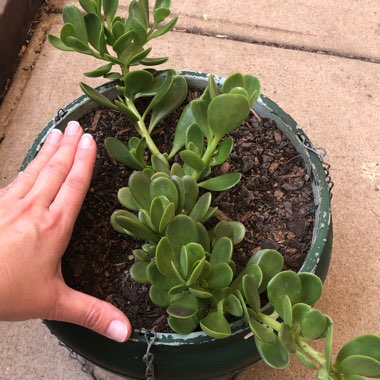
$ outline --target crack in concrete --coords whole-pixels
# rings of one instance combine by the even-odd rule
[[[352,55],[331,50],[323,49],[319,49],[310,47],[302,46],[298,46],[290,44],[286,44],[269,41],[258,40],[251,38],[243,37],[239,35],[229,34],[222,35],[218,32],[211,30],[202,29],[202,28],[193,27],[192,29],[186,28],[182,29],[176,28],[172,31],[179,33],[190,34],[194,34],[213,38],[224,39],[238,42],[247,43],[255,45],[265,46],[282,49],[289,50],[299,51],[338,57],[343,58],[357,60],[371,63],[380,64],[380,59],[372,58],[364,56],[356,55]]]

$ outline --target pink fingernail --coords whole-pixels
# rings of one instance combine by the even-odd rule
[[[89,134],[85,133],[87,134],[82,135],[79,145],[80,148],[86,149],[90,147],[92,147],[91,146],[93,142],[93,137]]]
[[[69,136],[76,135],[79,133],[81,128],[80,127],[79,123],[75,121],[70,121],[67,126],[65,130],[65,134]]]
[[[61,139],[62,135],[62,132],[58,129],[53,129],[49,134],[47,138],[47,142],[50,144],[54,144],[54,145],[59,143]]]
[[[122,322],[117,320],[113,320],[110,324],[107,329],[106,334],[109,338],[114,340],[118,342],[124,342],[126,339],[129,333],[128,326]]]

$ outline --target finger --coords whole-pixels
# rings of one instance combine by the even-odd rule
[[[78,122],[69,122],[57,151],[45,166],[40,172],[33,186],[30,191],[25,197],[30,199],[37,200],[38,204],[44,207],[48,208],[51,204],[70,171],[72,167],[78,146],[83,131]]]
[[[96,157],[96,144],[91,135],[87,134],[84,134],[81,139],[78,148],[72,168],[55,199],[49,208],[49,211],[60,214],[60,219],[63,224],[70,227],[74,224],[84,200],[90,184]]]
[[[94,331],[118,342],[125,342],[130,336],[132,329],[128,318],[118,309],[109,303],[96,298],[74,290],[68,287],[66,287],[60,296],[53,312],[49,315],[49,319],[59,320],[80,325]]]
[[[62,137],[62,132],[57,129],[53,129],[47,137],[42,147],[35,158],[30,163],[25,170],[18,175],[11,184],[6,187],[6,195],[15,199],[23,198],[30,190],[33,186],[40,172],[45,166],[56,152],[60,144]],[[4,191],[3,195],[5,195]]]

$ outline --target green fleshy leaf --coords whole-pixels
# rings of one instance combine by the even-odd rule
[[[153,231],[149,228],[140,222],[125,216],[117,216],[116,218],[116,222],[123,228],[130,232],[135,236],[138,238],[150,241],[157,241],[159,240],[159,236]]]
[[[176,211],[176,214],[178,214],[182,213],[185,201],[185,190],[182,178],[179,177],[175,175],[171,175],[170,179],[173,182],[176,187],[178,195],[178,203]]]
[[[184,208],[185,213],[190,213],[194,206],[198,198],[199,190],[198,184],[196,182],[191,176],[187,175],[186,175],[182,178],[183,182],[185,191],[185,200],[183,208]]]
[[[333,334],[333,323],[332,319],[328,316],[326,314],[327,321],[327,325],[325,343],[324,350],[325,348],[326,368],[327,369],[329,373],[331,369],[332,358],[332,354]]]
[[[242,281],[242,286],[245,298],[250,306],[254,312],[258,313],[260,310],[261,305],[260,298],[258,290],[258,286],[256,280],[254,276],[248,275],[247,274],[243,276]]]
[[[125,93],[128,97],[133,98],[135,94],[145,90],[151,86],[154,80],[153,75],[145,70],[137,70],[128,73],[125,77]]]
[[[118,107],[111,102],[108,98],[89,86],[84,83],[80,82],[80,86],[83,92],[89,97],[100,105],[114,110],[118,110]]]
[[[232,290],[236,290],[243,291],[242,284],[242,280],[245,275],[250,275],[254,277],[256,281],[256,284],[260,284],[262,280],[262,272],[260,268],[257,264],[249,263],[248,263],[246,267],[243,270],[234,280],[232,286],[231,285]]]
[[[149,39],[157,38],[165,34],[174,28],[178,20],[178,17],[176,16],[168,23],[163,27],[157,30],[150,35]]]
[[[163,154],[153,154],[151,158],[152,165],[155,171],[157,172],[161,172],[165,173],[169,175],[170,173],[169,165],[167,161],[167,160]]]
[[[196,226],[198,235],[198,240],[197,238],[198,243],[202,245],[202,246],[206,252],[209,252],[210,248],[210,240],[209,235],[207,230],[203,224],[199,222],[196,222]]]
[[[128,31],[119,36],[113,44],[112,47],[114,51],[118,54],[121,54],[131,46],[133,37],[134,37],[134,32],[132,31]]]
[[[139,141],[135,149],[134,155],[136,159],[140,164],[144,166],[145,165],[144,156],[146,146],[147,146],[145,137],[142,137]]]
[[[288,327],[292,327],[293,319],[292,309],[292,305],[290,299],[287,295],[285,295],[283,301],[283,311],[282,315],[283,315],[284,322]]]
[[[213,76],[213,75],[210,74],[208,78],[208,87],[211,99],[212,99],[219,95],[220,93],[219,89],[217,85]]]
[[[231,132],[240,126],[240,125],[248,116],[250,108],[248,101],[244,96],[233,94],[222,94],[212,100],[208,108],[207,113],[208,124],[215,135],[220,138],[226,134]]]
[[[140,261],[139,262],[135,262],[131,267],[130,272],[132,279],[137,282],[145,284],[150,282],[149,281],[149,280],[146,273],[147,268],[149,263],[144,261],[145,262]]]
[[[300,300],[302,286],[301,281],[298,275],[292,271],[288,270],[277,274],[269,282],[267,288],[267,292],[269,300],[278,314],[283,318],[283,299],[286,294],[288,296],[292,304],[296,303]]]
[[[194,100],[190,103],[191,111],[194,120],[191,122],[195,121],[202,131],[202,132],[206,137],[208,141],[211,141],[213,135],[208,122],[207,115],[210,99],[199,98]]]
[[[109,72],[112,68],[112,63],[109,63],[94,70],[89,72],[84,73],[85,76],[90,77],[99,77],[103,76]]]
[[[118,194],[117,196],[120,203],[126,208],[132,211],[139,211],[139,207],[134,198],[129,188],[128,187],[124,187],[124,188],[119,189]]]
[[[139,47],[140,47],[144,46],[147,41],[147,31],[143,24],[138,20],[137,19],[133,19],[131,25],[131,27],[135,34],[134,41],[135,45]]]
[[[247,100],[248,100],[249,97],[247,92],[244,88],[240,87],[237,87],[233,88],[230,92],[230,94],[235,94],[244,96]]]
[[[88,43],[88,37],[83,15],[80,11],[74,4],[69,4],[64,7],[62,15],[63,17],[64,23],[72,24],[75,30],[75,37],[86,46]]]
[[[170,328],[174,331],[179,334],[189,334],[195,330],[198,325],[198,321],[196,317],[195,316],[188,318],[176,318],[172,316],[169,316],[168,321]]]
[[[151,198],[149,188],[151,184],[149,177],[145,172],[134,171],[129,178],[128,184],[131,192],[139,207],[146,210],[150,210]],[[152,200],[154,197],[152,195]]]
[[[146,58],[150,53],[152,49],[151,46],[150,48],[143,50],[140,52],[136,54],[131,58],[130,57],[129,64],[131,65],[135,65],[140,64],[140,61]]]
[[[220,165],[226,161],[229,157],[232,151],[233,147],[233,141],[234,141],[232,137],[229,137],[223,141],[218,147],[217,149],[217,153],[211,158],[209,165],[212,166]]]
[[[189,287],[189,291],[194,295],[199,298],[202,298],[207,299],[212,297],[214,295],[203,288],[195,284],[194,284]]]
[[[306,314],[308,312],[311,310],[311,306],[308,305],[303,303],[298,303],[293,306],[292,311],[293,317],[293,321],[300,324],[302,320]]]
[[[166,230],[166,235],[169,239],[173,246],[174,251],[180,251],[183,245],[197,241],[198,235],[197,226],[195,222],[189,217],[185,215],[176,215],[173,219],[169,224]]]
[[[156,231],[158,231],[162,216],[166,207],[170,202],[166,197],[160,196],[161,197],[156,197],[152,199],[150,210],[150,214],[152,222]]]
[[[155,66],[160,65],[168,61],[169,57],[158,57],[154,58],[145,58],[140,60],[140,64],[144,65],[145,66]]]
[[[183,110],[179,120],[176,127],[172,150],[169,155],[169,158],[172,158],[185,144],[186,140],[186,136],[188,128],[194,123],[194,117],[192,111],[192,103],[190,103]]]
[[[111,216],[111,225],[115,231],[121,233],[131,235],[129,236],[134,236],[134,235],[121,226],[118,223],[116,218],[119,216],[126,216],[136,220],[138,220],[136,216],[133,214],[125,210],[117,210],[113,212]]]
[[[202,155],[204,148],[204,136],[199,126],[195,123],[194,123],[187,129],[186,136],[186,149],[190,149],[188,145],[191,143],[193,143],[197,149],[199,155]]]
[[[205,165],[200,156],[190,150],[185,150],[181,152],[180,151],[180,156],[184,163],[199,172],[202,171],[205,167]]]
[[[212,178],[202,182],[198,184],[198,186],[206,189],[212,191],[224,191],[229,189],[236,185],[240,180],[241,178],[241,174],[239,173],[227,173],[229,174],[224,174],[217,177]]]
[[[168,238],[163,236],[159,242],[156,249],[156,261],[157,267],[161,274],[168,277],[174,277],[174,275],[171,263],[172,261],[177,262],[176,258],[174,254],[173,248]]]
[[[59,38],[53,35],[49,34],[48,37],[49,42],[56,48],[63,51],[74,51],[74,49],[68,46]]]
[[[209,208],[209,209],[206,213],[205,215],[200,222],[203,224],[204,224],[214,215],[218,208],[216,207],[211,207],[213,208]]]
[[[81,6],[86,12],[91,13],[97,13],[97,9],[94,2],[90,0],[79,0],[79,2]]]
[[[90,44],[102,54],[107,53],[107,50],[103,25],[101,20],[100,20],[99,16],[93,13],[90,13],[85,15],[84,19]]]
[[[351,356],[359,355],[363,356],[367,356],[376,360],[380,362],[380,337],[372,334],[364,334],[354,338],[344,345],[337,355],[336,362],[337,365],[347,358]]]
[[[283,323],[282,322],[278,337],[283,346],[289,351],[293,353],[295,353],[297,349],[297,347],[296,343],[294,339],[293,333],[290,327]]]
[[[113,44],[121,37],[126,33],[124,32],[126,32],[124,23],[120,20],[116,18],[112,23],[112,32],[113,38],[115,42]],[[133,31],[131,36],[135,36],[134,35]]]
[[[166,19],[170,14],[170,9],[164,8],[158,8],[154,10],[154,21],[157,25]]]
[[[149,294],[150,298],[154,304],[160,307],[168,307],[171,301],[171,297],[168,293],[167,291],[159,289],[156,286],[152,285],[149,290]]]
[[[323,284],[319,277],[312,273],[300,272],[299,276],[301,280],[302,288],[300,302],[312,305],[321,297],[323,289]]]
[[[116,14],[117,8],[118,10],[119,1],[117,0],[103,0],[103,8],[105,17],[108,25],[111,25],[112,21],[114,18]]]
[[[248,94],[249,98],[249,102],[251,106],[256,102],[260,94],[261,90],[261,86],[259,80],[255,77],[251,75],[245,75],[244,78],[244,87],[246,90]]]
[[[223,237],[218,239],[217,239],[213,247],[210,259],[209,261],[211,265],[215,265],[221,263],[229,263],[232,257],[233,250],[233,246],[232,242],[229,238]]]
[[[227,297],[227,298],[224,304],[224,307],[227,312],[232,315],[238,317],[242,317],[243,313],[243,309],[239,300],[235,295],[231,294]]]
[[[238,87],[244,87],[244,78],[242,74],[240,73],[235,73],[226,78],[226,79],[223,84],[222,89],[222,93],[225,94],[229,93],[233,88]]]
[[[337,369],[340,373],[347,374],[352,374],[374,378],[380,378],[380,361],[368,356],[360,355],[353,355],[346,358],[341,362],[337,365]]]
[[[180,257],[180,265],[181,271],[184,277],[184,278],[188,278],[192,271],[194,264],[205,257],[205,253],[202,246],[200,244],[191,242],[182,247]]]
[[[312,370],[317,370],[317,368],[315,364],[305,355],[300,351],[296,351],[296,356],[300,363],[306,367]]]
[[[273,278],[276,274],[281,272],[283,268],[284,264],[284,260],[282,255],[277,251],[269,249],[265,249],[259,251],[253,255],[249,261],[249,263],[255,263],[259,265],[262,271],[263,275],[263,280],[259,288],[259,293],[262,293],[266,289],[267,285],[271,278]]]
[[[300,324],[301,330],[303,336],[309,339],[317,339],[323,336],[325,333],[328,325],[326,316],[319,311],[320,310],[312,309],[306,313],[303,318]]]
[[[174,76],[172,75],[168,75],[163,77],[155,78],[154,86],[157,87],[155,94],[153,98],[146,109],[144,114],[146,115],[163,100],[170,89],[172,85],[174,80]]]
[[[160,290],[168,291],[173,287],[178,285],[178,280],[175,278],[167,277],[162,274],[161,273],[158,269],[156,263],[153,261],[148,265],[147,270],[147,276],[149,280],[149,282]]]
[[[188,286],[182,284],[175,286],[169,290],[169,294],[172,295],[180,294],[187,290],[188,290]]]
[[[228,223],[232,231],[232,235],[231,239],[232,239],[234,245],[238,244],[239,243],[244,239],[245,233],[245,228],[243,224],[239,222],[233,221],[229,222]]]
[[[181,165],[177,163],[173,163],[173,164],[170,171],[170,176],[176,176],[182,178],[185,174],[183,169]]]
[[[121,75],[120,73],[116,72],[111,72],[109,73],[104,75],[104,78],[114,81],[115,80],[120,80],[122,76]],[[129,116],[131,114],[135,115],[132,113],[126,115]],[[130,119],[133,121],[133,118]],[[122,112],[124,111],[122,110],[121,110]],[[117,102],[116,100],[115,103]]]
[[[260,355],[266,364],[273,368],[280,369],[286,368],[289,362],[289,355],[287,350],[283,346],[280,342],[278,337],[275,344],[270,344],[263,342],[259,339],[255,337],[255,342]]]
[[[66,40],[67,47],[68,46],[72,48],[78,52],[89,55],[93,55],[93,51],[86,45],[81,41],[75,37],[68,36]]]
[[[270,327],[258,321],[254,318],[254,313],[249,309],[250,314],[250,318],[248,322],[250,328],[254,334],[256,340],[259,340],[264,343],[272,346],[273,350],[278,338],[276,335]]]
[[[152,199],[158,196],[165,196],[169,201],[174,203],[176,208],[178,204],[178,194],[177,189],[175,185],[169,178],[160,177],[153,180],[152,180],[149,187],[148,187],[151,200]]]
[[[228,264],[224,263],[218,263],[220,264],[212,265],[210,273],[207,279],[208,284],[210,289],[219,289],[227,287],[230,285],[233,278],[233,272],[231,268]]]
[[[139,261],[144,261],[148,262],[150,261],[150,257],[148,253],[141,249],[135,249],[137,250],[133,250],[132,253],[136,260]]]
[[[174,217],[175,215],[176,206],[172,201],[165,209],[162,215],[162,217],[159,226],[159,233],[162,234],[164,233],[167,226]]]
[[[60,38],[62,42],[66,44],[67,38],[70,37],[75,37],[75,30],[73,25],[69,23],[67,23],[63,25],[63,26],[60,33]]]
[[[231,331],[229,323],[223,315],[216,311],[211,312],[204,318],[200,321],[200,325],[203,331],[208,335],[216,339],[220,339],[225,338],[231,335]]]
[[[144,169],[142,166],[130,152],[127,146],[122,142],[118,139],[113,137],[109,137],[104,140],[104,145],[109,155],[116,160],[121,163],[133,169],[138,170]]]
[[[176,109],[180,106],[186,97],[187,93],[187,82],[185,78],[181,76],[175,76],[169,89],[166,93],[164,97],[160,100],[158,104],[154,106],[148,130],[151,133],[155,126],[166,117]]]
[[[185,319],[193,317],[198,311],[199,307],[198,298],[189,292],[183,294],[179,299],[171,304],[166,310],[169,315],[176,318]]]
[[[211,193],[204,193],[198,200],[191,211],[189,215],[193,220],[197,222],[202,220],[203,218],[206,214],[209,209],[211,202]]]
[[[189,286],[194,285],[197,281],[201,275],[206,263],[206,257],[202,257],[204,258],[200,260],[195,263],[194,266],[195,266],[192,272],[189,277],[188,281],[185,283]],[[202,297],[200,298],[204,298],[206,297]],[[195,293],[193,292],[192,292],[193,294]]]

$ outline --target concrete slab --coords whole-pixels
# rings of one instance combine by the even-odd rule
[[[294,117],[316,145],[324,147],[328,153],[327,159],[332,166],[332,176],[335,183],[333,208],[334,224],[334,252],[323,299],[318,305],[335,320],[335,352],[350,338],[365,331],[380,334],[380,323],[378,319],[380,279],[378,275],[380,268],[380,164],[378,150],[380,139],[378,132],[379,118],[377,111],[380,97],[380,66],[374,63],[263,46],[181,33],[171,33],[155,45],[155,51],[171,57],[170,65],[176,68],[198,70],[223,75],[239,70],[256,74],[262,79],[264,93],[272,98]],[[83,79],[81,73],[91,68],[92,64],[86,57],[57,51],[45,43],[17,106],[12,113],[4,141],[0,144],[0,184],[5,184],[15,175],[26,151],[45,123],[65,104],[81,94],[77,82]],[[75,362],[67,361],[67,356],[52,337],[36,322],[0,323],[1,348],[0,373],[8,373],[6,379],[82,379],[82,373]],[[259,363],[248,368],[238,376],[238,380],[246,380],[258,377],[265,379],[290,379],[299,380],[313,377],[294,360],[286,371],[274,371]],[[60,20],[54,16],[54,33]],[[93,86],[98,82],[85,80]],[[112,375],[104,375],[111,379],[117,379]],[[0,114],[8,111],[1,107]]]
[[[380,8],[380,2],[376,0],[368,0],[365,4],[348,0],[339,1],[331,0],[285,0],[281,1],[271,0],[239,1],[221,0],[215,1],[193,0],[185,1],[172,1],[172,8],[173,14],[179,15],[179,21],[175,28],[197,34],[206,34],[223,36],[242,41],[267,44],[285,48],[328,52],[344,56],[354,57],[380,61],[380,26],[379,22]],[[121,3],[121,15],[126,13],[128,0]],[[71,3],[78,4],[78,0],[63,0],[64,4]]]

